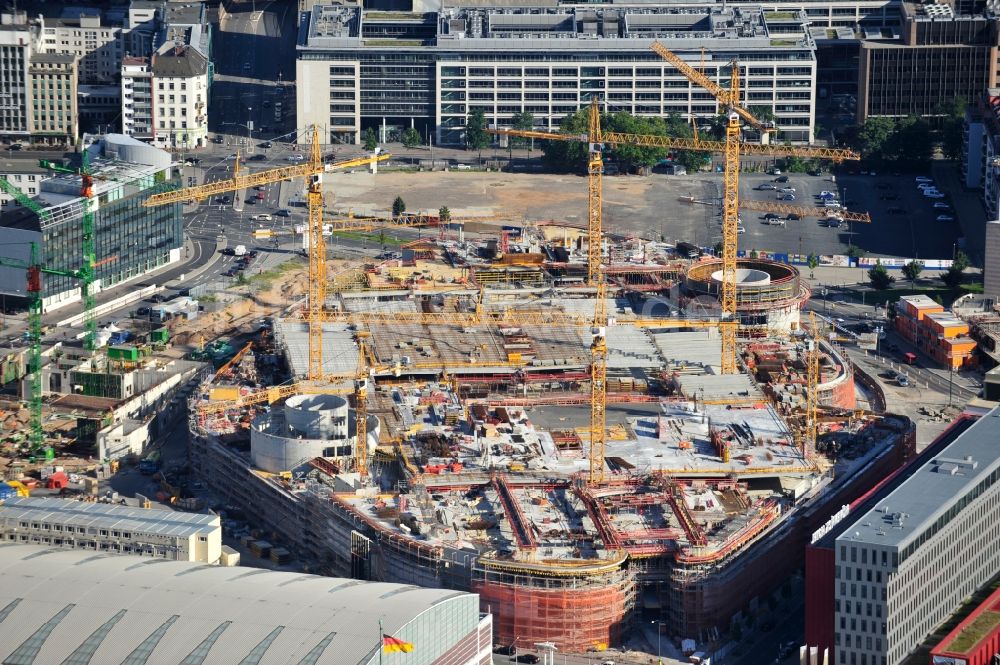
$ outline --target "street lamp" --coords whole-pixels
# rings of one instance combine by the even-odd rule
[[[660,659],[661,657],[661,642],[662,626],[665,625],[662,621],[655,620],[650,623],[657,626],[657,658]]]
[[[827,299],[828,291],[826,287],[823,287],[821,293],[824,299],[824,315],[827,311]]]

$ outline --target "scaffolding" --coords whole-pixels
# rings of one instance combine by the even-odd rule
[[[625,564],[626,556],[623,552],[609,560],[585,560],[526,567],[502,561],[483,559],[475,569],[472,591],[480,595],[481,608],[493,614],[494,638],[496,643],[518,647],[545,641],[552,642],[562,652],[584,652],[595,649],[601,650],[618,643],[635,602],[635,581]]]

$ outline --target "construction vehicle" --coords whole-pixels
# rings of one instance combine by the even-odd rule
[[[323,209],[322,174],[330,171],[380,162],[390,158],[389,154],[380,154],[327,164],[323,161],[320,147],[318,127],[313,127],[309,159],[305,163],[252,173],[242,174],[235,170],[233,178],[154,195],[146,199],[142,205],[149,207],[192,200],[202,200],[219,194],[300,177],[306,180],[307,185],[309,268],[307,318],[309,334],[309,358],[307,370],[307,379],[318,379],[322,377],[322,324],[321,317],[326,295],[326,251],[323,233]]]

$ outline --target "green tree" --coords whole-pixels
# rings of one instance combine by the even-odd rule
[[[915,116],[909,116],[896,122],[897,129],[889,145],[889,152],[897,163],[910,167],[925,168],[933,156],[934,144],[930,126],[926,121]]]
[[[814,272],[815,268],[819,266],[820,263],[819,258],[816,254],[810,253],[807,258],[807,265],[810,270],[810,279],[814,278]]]
[[[376,134],[373,128],[369,127],[364,134],[364,147],[367,152],[373,152],[378,146],[378,142]]]
[[[410,127],[403,132],[401,138],[403,145],[408,148],[412,148],[421,144],[423,139],[420,133],[414,128]]]
[[[873,288],[877,290],[883,290],[888,289],[895,280],[888,272],[881,262],[877,261],[875,266],[868,270],[868,278]]]
[[[450,209],[446,206],[442,206],[439,210],[439,220],[442,222],[448,222],[451,218],[451,214]]]
[[[482,110],[477,109],[470,114],[467,119],[465,141],[467,149],[478,151],[480,159],[482,150],[490,145],[490,136],[486,130],[486,125],[485,116]]]
[[[912,286],[916,279],[918,278],[924,267],[923,263],[914,259],[907,263],[902,268],[902,274],[910,281]]]
[[[403,214],[406,210],[406,205],[404,201],[401,196],[397,196],[394,200],[392,206],[392,216],[396,218]]]
[[[759,120],[765,123],[774,123],[776,119],[773,108],[772,106],[762,105],[751,105],[748,109],[752,115],[753,115]]]
[[[529,131],[533,129],[534,125],[533,113],[525,112],[514,113],[510,121],[512,129],[524,131]],[[531,146],[531,139],[522,137],[510,136],[508,145],[512,148],[527,146]]]
[[[940,134],[941,151],[948,160],[957,160],[961,158],[963,153],[963,139],[965,119],[965,114],[968,104],[964,97],[957,97],[954,99],[943,103],[938,107],[937,112],[942,115]]]
[[[385,251],[386,245],[386,241],[387,237],[384,229],[380,229],[376,237],[378,241],[383,252]]]
[[[883,162],[887,145],[895,133],[895,123],[891,118],[879,117],[869,117],[860,128],[857,135],[857,147],[866,161]]]
[[[962,272],[971,266],[971,262],[968,256],[962,251],[958,250],[953,258],[952,267],[960,272]]]

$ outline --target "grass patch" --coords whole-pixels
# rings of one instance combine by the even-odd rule
[[[269,288],[272,282],[290,270],[301,267],[301,262],[295,258],[284,262],[268,270],[255,275],[251,275],[245,279],[248,284],[254,284],[262,288]]]
[[[986,611],[966,626],[946,648],[949,651],[961,653],[966,653],[995,628],[1000,622],[1000,613],[992,611]]]
[[[363,41],[366,46],[401,47],[417,47],[426,45],[425,40],[406,40],[384,39],[368,39]]]
[[[415,12],[394,12],[390,11],[380,12],[374,12],[370,11],[365,13],[366,18],[378,20],[381,19],[401,19],[405,20],[408,19],[419,20],[425,17],[425,13]]]
[[[771,20],[790,20],[795,19],[795,13],[791,12],[765,12],[765,18]]]
[[[774,47],[786,47],[795,46],[799,43],[795,40],[773,39],[770,41],[770,45]]]
[[[864,301],[869,305],[877,303],[895,303],[904,295],[925,295],[933,299],[941,301],[947,307],[958,298],[968,293],[983,293],[983,285],[979,283],[973,283],[963,284],[956,288],[952,288],[944,285],[924,285],[918,284],[912,287],[907,283],[903,283],[897,288],[881,290],[869,290],[845,289],[845,293],[851,298],[860,302],[864,293]],[[902,281],[897,279],[897,285]]]

